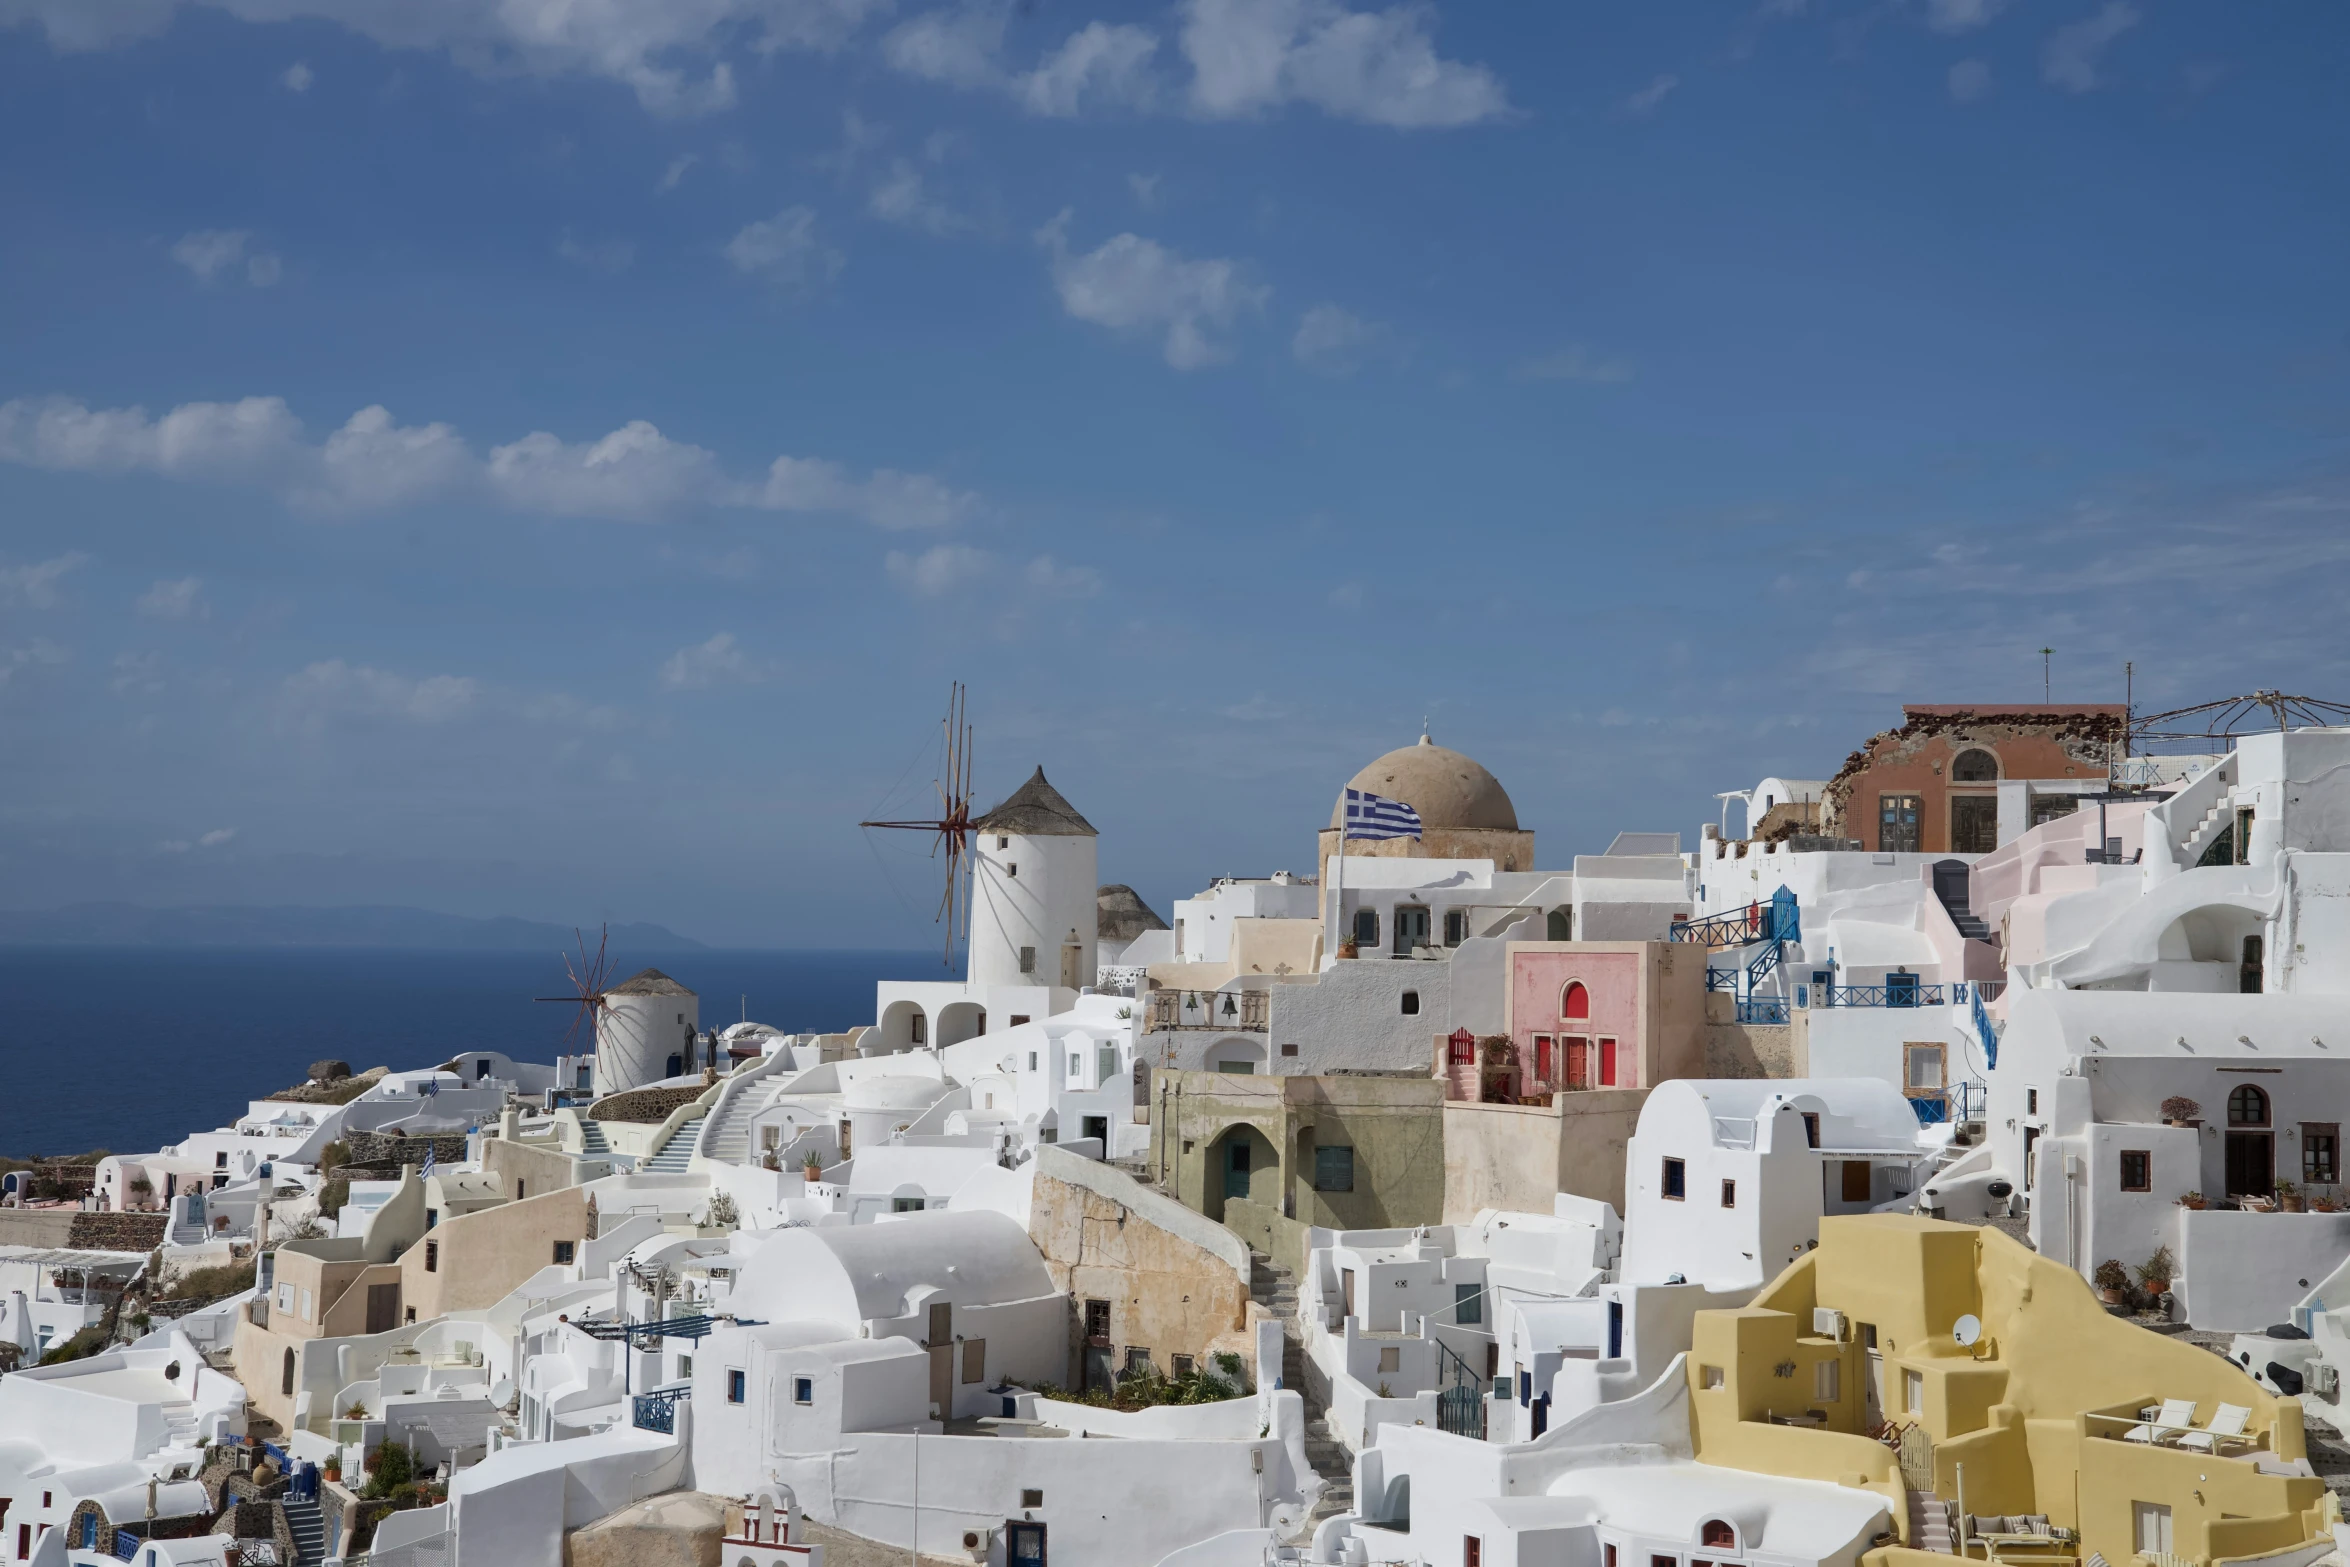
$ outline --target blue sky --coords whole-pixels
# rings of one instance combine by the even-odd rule
[[[0,899],[415,903],[459,912],[653,920],[726,944],[926,945],[935,884],[917,844],[865,841],[856,819],[918,798],[949,680],[970,682],[984,798],[1041,765],[1103,831],[1102,870],[1161,904],[1215,875],[1307,867],[1333,792],[1358,765],[1422,728],[1493,767],[1553,864],[1628,827],[1685,832],[1764,772],[1823,775],[1907,701],[2037,699],[2048,645],[2057,696],[2077,698],[2183,703],[2266,685],[2350,699],[2346,131],[2342,9],[1982,0],[1596,8],[1282,0],[927,5],[924,0],[618,0],[548,9],[482,0],[0,0],[0,485]]]

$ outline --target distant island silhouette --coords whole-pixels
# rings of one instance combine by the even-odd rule
[[[340,907],[203,905],[156,908],[117,902],[98,902],[41,910],[0,910],[0,945],[258,948],[299,947],[498,951],[571,949],[575,940],[573,927],[506,916],[475,918],[400,906],[369,905]],[[707,944],[652,923],[612,924],[610,943],[631,953],[709,951]],[[592,951],[601,927],[587,922],[581,927]]]

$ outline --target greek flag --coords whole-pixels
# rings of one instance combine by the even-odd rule
[[[428,1179],[434,1174],[436,1163],[435,1155],[436,1151],[434,1144],[428,1140],[426,1152],[420,1170],[420,1179]]]
[[[1345,790],[1343,839],[1376,840],[1421,837],[1422,825],[1418,812],[1407,803],[1351,788]]]

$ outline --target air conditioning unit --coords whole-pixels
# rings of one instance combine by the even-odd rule
[[[1833,1308],[1815,1307],[1812,1316],[1812,1330],[1814,1335],[1842,1342],[1845,1337],[1845,1317],[1841,1311]]]
[[[2307,1383],[2310,1391],[2326,1398],[2338,1398],[2340,1389],[2340,1375],[2338,1367],[2323,1359],[2312,1361],[2306,1368]]]
[[[962,1537],[963,1548],[970,1553],[975,1562],[984,1562],[988,1560],[997,1530],[991,1527],[964,1530]]]

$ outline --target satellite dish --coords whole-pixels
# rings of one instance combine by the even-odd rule
[[[1954,1325],[1953,1336],[1958,1346],[1972,1348],[1981,1338],[1981,1324],[1979,1318],[1972,1314],[1964,1314],[1957,1319]]]

